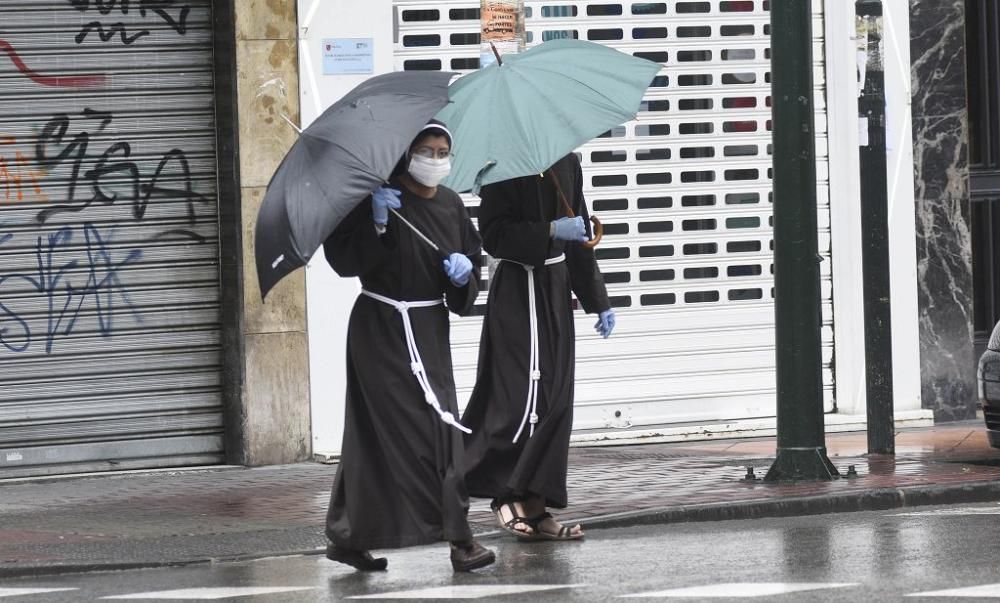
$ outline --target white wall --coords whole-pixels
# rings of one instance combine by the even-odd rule
[[[894,400],[895,410],[916,410],[921,408],[921,390],[919,346],[919,320],[917,282],[916,233],[913,167],[913,149],[910,76],[911,72],[910,47],[909,0],[884,0],[887,38],[886,76],[888,128],[889,204],[890,273]]]
[[[865,413],[865,379],[861,247],[861,229],[857,89],[852,83],[856,81],[855,20],[854,3],[833,1],[826,5],[826,52],[827,82],[843,83],[828,87],[829,153],[833,287],[834,305],[835,395],[839,412],[849,414]]]
[[[340,278],[332,270],[320,251],[306,267],[306,274],[312,415],[313,449],[318,454],[339,454],[342,439],[345,389],[345,357],[347,322],[351,308],[360,290],[357,280]],[[372,38],[374,42],[374,74],[393,72],[393,17],[392,0],[298,0],[300,68],[300,94],[303,128],[312,122],[322,111],[370,76],[366,75],[323,75],[322,40],[328,38]]]
[[[833,84],[828,90],[828,113],[830,121],[831,219],[833,258],[836,383],[836,396],[839,413],[865,415],[866,408],[861,248],[861,213],[858,148],[859,140],[856,77],[856,56],[854,3],[834,0],[826,3],[827,80]],[[915,213],[913,182],[910,95],[909,8],[907,0],[884,0],[886,35],[886,72],[888,136],[890,270],[894,405],[896,412],[920,410]]]

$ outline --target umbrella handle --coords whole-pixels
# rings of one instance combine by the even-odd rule
[[[599,219],[595,216],[591,216],[590,219],[593,229],[593,238],[583,243],[582,246],[589,249],[597,246],[603,237],[603,226]]]
[[[591,216],[590,220],[593,227],[593,238],[581,244],[582,246],[589,249],[596,247],[603,237],[603,226],[599,219],[595,216]],[[575,217],[575,213],[570,205],[556,176],[551,170],[546,170],[555,185],[556,190],[568,217]]]

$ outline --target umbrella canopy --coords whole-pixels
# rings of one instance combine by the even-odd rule
[[[631,56],[599,44],[574,40],[553,40],[532,48],[525,53],[503,57],[503,65],[495,64],[455,81],[450,90],[452,102],[436,117],[447,124],[454,137],[455,156],[451,175],[443,184],[457,191],[477,191],[481,185],[541,173],[562,157],[598,135],[635,117],[646,90],[661,68],[660,64]]]
[[[255,232],[255,258],[262,298],[282,278],[307,262],[345,216],[377,187],[386,181],[416,135],[448,101],[448,83],[455,74],[446,72],[397,72],[370,78],[330,107],[305,130],[283,160],[271,180],[259,211]]]

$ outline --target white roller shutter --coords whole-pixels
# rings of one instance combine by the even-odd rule
[[[527,1],[529,45],[564,36],[594,41],[665,64],[637,119],[580,148],[586,180],[585,193],[593,210],[605,223],[605,237],[597,252],[619,320],[615,336],[604,342],[592,334],[593,317],[578,316],[576,433],[766,417],[775,415],[774,320],[772,262],[769,41],[769,16],[765,0],[637,2],[582,1],[541,2]],[[478,67],[478,2],[396,0],[396,69],[470,70]],[[829,208],[821,2],[816,0],[814,20],[820,250],[829,260]],[[460,400],[466,400],[474,382],[481,319],[456,319],[452,336]],[[833,394],[830,261],[823,261],[824,378],[827,409],[832,407]]]

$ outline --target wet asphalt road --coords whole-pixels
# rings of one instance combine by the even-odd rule
[[[474,598],[502,601],[601,601],[645,593],[645,600],[693,601],[710,599],[710,595],[727,595],[730,600],[746,598],[764,601],[941,601],[1000,600],[1000,503],[779,519],[672,525],[590,531],[585,542],[520,544],[504,537],[485,540],[498,553],[498,564],[475,574],[455,575],[449,565],[446,545],[387,552],[389,571],[366,575],[318,557],[295,557],[167,569],[128,571],[0,581],[0,601],[33,602],[112,600],[195,600],[251,601],[260,603],[330,601],[351,597],[393,594],[395,599]],[[992,597],[912,596],[935,591],[981,587],[977,595],[990,595],[987,585],[994,585]],[[264,593],[228,590],[235,588],[275,589]],[[705,590],[664,593],[664,591],[699,587]],[[48,593],[36,592],[44,588],[73,589]],[[788,588],[813,589],[777,594]]]

